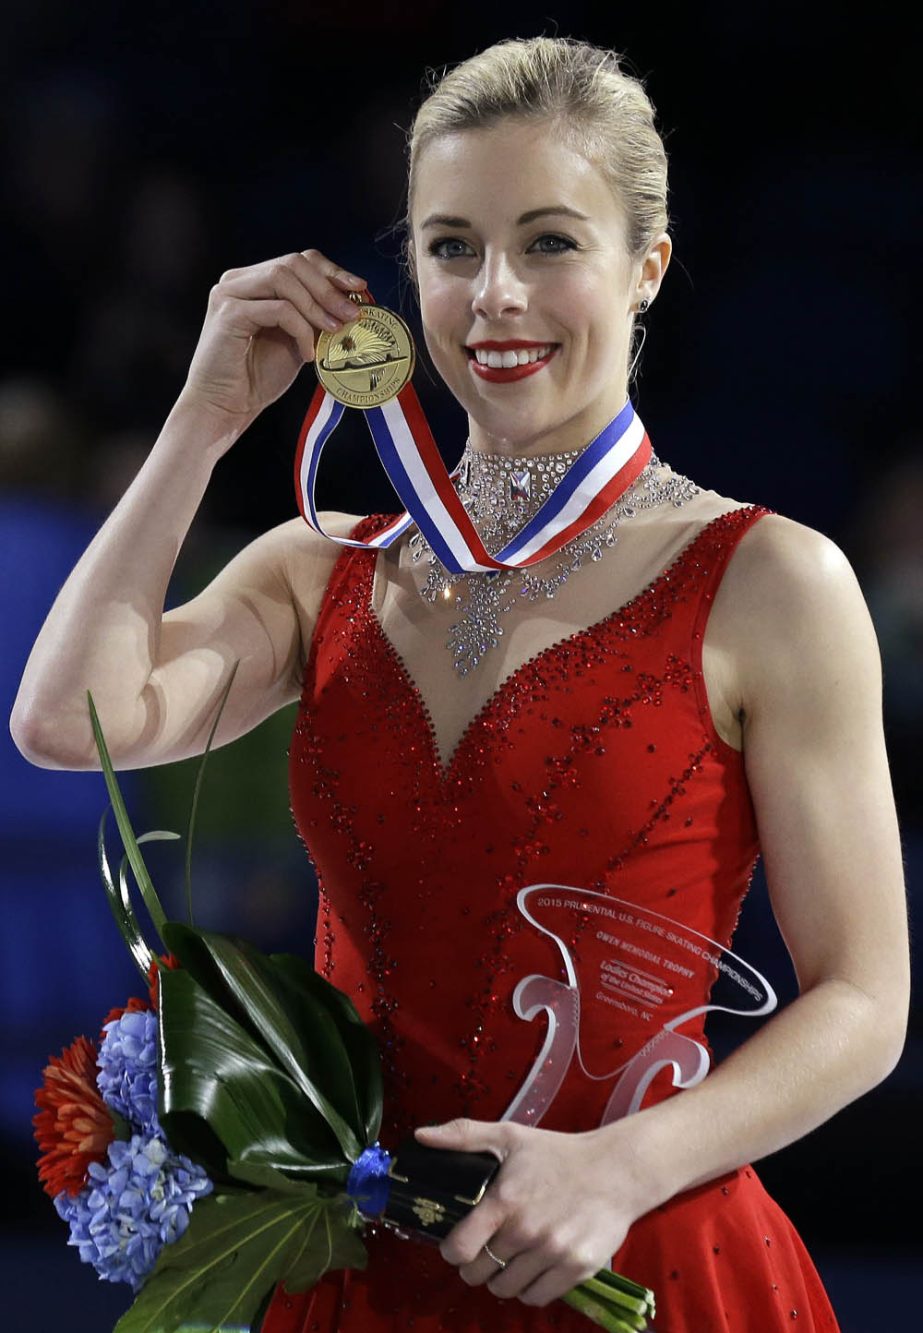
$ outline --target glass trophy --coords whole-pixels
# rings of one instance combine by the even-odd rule
[[[778,999],[766,978],[732,951],[674,919],[610,895],[557,884],[533,884],[518,891],[517,906],[530,928],[552,939],[563,961],[563,979],[533,973],[520,979],[512,996],[515,1013],[526,1022],[546,1021],[545,1039],[529,1073],[500,1119],[535,1126],[542,1121],[575,1059],[588,1079],[612,1084],[600,1124],[604,1125],[638,1110],[649,1086],[659,1071],[670,1068],[675,1088],[692,1088],[706,1077],[711,1059],[707,1047],[683,1026],[701,1035],[704,1015],[712,1011],[758,1019],[776,1009]]]

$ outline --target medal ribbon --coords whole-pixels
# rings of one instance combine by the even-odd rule
[[[392,401],[363,410],[379,458],[406,511],[368,541],[331,535],[321,525],[314,498],[317,471],[324,448],[346,408],[319,384],[302,425],[295,460],[295,483],[299,509],[304,519],[315,531],[344,546],[387,548],[415,523],[448,573],[495,571],[529,566],[548,557],[595,522],[636,479],[652,456],[651,442],[630,401],[577,458],[536,513],[496,556],[490,556],[452,483],[458,469],[450,475],[438,451],[412,383],[408,382]]]

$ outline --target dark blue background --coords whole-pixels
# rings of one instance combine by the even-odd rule
[[[913,909],[919,904],[923,839],[918,773],[923,711],[923,467],[920,460],[918,238],[921,197],[917,60],[884,10],[850,27],[840,7],[714,3],[680,8],[506,5],[495,20],[473,6],[269,2],[115,4],[115,0],[17,0],[6,7],[0,55],[5,210],[0,225],[5,351],[0,383],[1,693],[8,716],[31,645],[63,580],[138,468],[182,384],[212,284],[224,269],[314,245],[367,277],[377,297],[419,323],[397,263],[403,195],[403,143],[426,69],[454,62],[502,36],[562,32],[624,51],[656,103],[671,162],[674,262],[652,315],[634,398],[662,457],[707,487],[770,506],[835,538],[854,562],[877,624],[884,659],[886,723]],[[95,860],[95,828],[106,801],[101,775],[44,772],[27,765],[6,734],[0,739],[3,1065],[0,1075],[4,1314],[11,1329],[106,1330],[127,1305],[127,1289],[104,1287],[65,1245],[65,1230],[35,1182],[30,1100],[44,1061],[138,986],[105,904]],[[848,1333],[907,1326],[923,1295],[911,1263],[919,1248],[914,1171],[923,1064],[923,1034],[916,1009],[905,1058],[883,1086],[759,1168],[814,1252]],[[314,880],[290,823],[284,761],[293,713],[288,709],[211,760],[193,857],[202,922],[309,952],[313,933]],[[253,535],[296,514],[290,464],[313,379],[308,370],[219,465],[173,576],[167,606],[186,600]],[[363,426],[343,426],[322,481],[321,505],[359,512],[393,506]],[[120,775],[136,827],[185,829],[196,765]],[[758,879],[743,914],[737,949],[792,994],[790,969]],[[415,380],[448,461],[461,450],[463,417],[425,362]],[[178,904],[183,854],[166,846],[150,852],[156,883]]]

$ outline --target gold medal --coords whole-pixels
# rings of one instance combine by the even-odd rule
[[[349,295],[359,306],[358,317],[335,333],[321,332],[316,340],[315,367],[319,381],[332,396],[345,405],[358,408],[378,406],[393,399],[410,380],[415,365],[415,348],[410,330],[403,320],[391,310],[368,302],[356,294]]]

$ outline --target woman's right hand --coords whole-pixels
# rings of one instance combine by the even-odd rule
[[[181,397],[244,427],[289,387],[302,366],[314,359],[316,332],[336,330],[355,316],[355,303],[348,301],[346,293],[363,291],[365,280],[347,272],[313,248],[243,268],[227,270],[210,292],[206,316]]]

